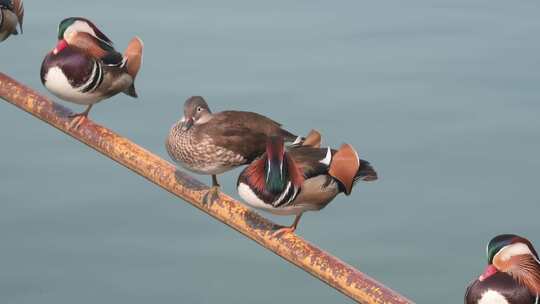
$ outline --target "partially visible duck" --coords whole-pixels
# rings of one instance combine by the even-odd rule
[[[265,152],[266,142],[269,137],[275,134],[279,134],[288,142],[300,142],[301,138],[282,128],[280,124],[262,115],[253,112],[235,111],[226,111],[213,113],[204,99],[199,96],[193,96],[185,101],[182,119],[173,125],[166,140],[166,148],[171,158],[186,169],[196,173],[212,176],[212,189],[204,196],[204,202],[209,205],[218,199],[220,186],[217,179],[217,175],[251,162]]]
[[[44,86],[55,95],[64,100],[78,104],[88,106],[84,112],[72,115],[75,119],[72,123],[78,126],[84,121],[93,105],[105,99],[122,92],[132,97],[137,97],[134,82],[142,63],[143,43],[138,37],[132,39],[123,55],[118,53],[113,47],[111,42],[93,23],[86,19],[78,17],[63,19],[59,27],[57,46],[45,57],[41,69],[41,79]]]
[[[21,33],[23,32],[23,28],[24,8],[22,0],[0,0],[0,42],[5,40],[11,35],[18,35],[17,25],[19,25]]]
[[[369,162],[359,158],[357,153],[352,146],[345,144],[338,150],[301,145],[296,145],[285,148],[282,136],[270,137],[266,146],[266,153],[249,165],[240,175],[237,182],[237,188],[240,196],[249,206],[279,215],[296,215],[294,222],[291,226],[275,231],[275,235],[295,231],[303,212],[321,210],[335,198],[341,191],[350,196],[354,185],[358,180],[373,181],[379,177]]]
[[[540,291],[540,263],[537,252],[530,241],[522,237],[511,234],[505,234],[494,237],[488,244],[487,251],[488,265],[482,275],[471,283],[467,288],[465,296],[465,304],[538,304]]]

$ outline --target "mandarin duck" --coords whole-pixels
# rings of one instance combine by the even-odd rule
[[[219,186],[217,175],[251,162],[264,153],[267,139],[274,134],[279,134],[288,142],[299,142],[304,139],[297,136],[282,128],[280,124],[262,115],[253,112],[235,111],[226,111],[213,113],[204,99],[199,96],[193,96],[185,101],[183,118],[172,126],[165,144],[167,152],[174,161],[184,168],[195,173],[206,175],[212,175],[212,188],[204,195],[203,202],[209,206],[219,198]]]
[[[134,82],[142,63],[143,43],[138,37],[132,39],[123,55],[116,51],[111,40],[100,31],[90,20],[79,17],[73,17],[62,20],[58,29],[58,45],[44,58],[41,69],[41,81],[48,90],[61,99],[78,104],[88,106],[84,112],[69,116],[75,118],[72,123],[78,127],[87,117],[93,105],[105,99],[122,92],[132,97],[137,98]]]
[[[23,28],[24,8],[22,0],[0,0],[0,42],[5,40],[11,35],[18,35],[17,26],[18,24],[22,34]]]
[[[353,147],[347,144],[342,145],[339,150],[302,145],[293,145],[285,148],[282,136],[273,136],[268,139],[265,153],[242,171],[237,182],[237,189],[240,196],[249,206],[278,215],[296,215],[294,222],[291,226],[279,229],[273,235],[295,231],[303,212],[321,210],[335,198],[341,191],[350,196],[354,184],[359,180],[368,181],[378,180],[377,174],[369,162],[360,159]]]
[[[498,235],[490,241],[487,246],[487,253],[488,265],[482,275],[471,283],[467,288],[465,296],[465,304],[536,304],[540,303],[539,299],[540,287],[540,262],[536,251],[530,241],[520,236],[510,234]]]

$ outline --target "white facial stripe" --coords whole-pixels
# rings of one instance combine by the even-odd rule
[[[529,254],[534,256],[527,245],[523,243],[516,243],[514,244],[508,245],[503,247],[495,256],[496,257],[502,261],[507,261],[514,256],[520,255]]]
[[[201,124],[207,123],[212,117],[211,115],[208,114],[204,115],[203,115],[194,123],[198,125]]]
[[[319,161],[321,163],[327,166],[329,166],[331,162],[332,157],[331,150],[328,146],[327,151],[325,158]]]
[[[97,38],[97,36],[94,30],[85,22],[78,20],[79,21],[75,21],[72,25],[68,27],[64,34],[64,38],[67,38],[73,32],[83,32],[88,33]]]

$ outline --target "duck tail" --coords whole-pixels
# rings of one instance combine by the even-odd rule
[[[130,87],[123,92],[129,96],[136,98],[138,97],[135,87],[135,79],[140,69],[142,64],[143,52],[143,44],[142,40],[138,37],[134,37],[130,42],[124,53],[124,57],[126,61],[126,65],[127,73],[133,78],[133,82]]]
[[[129,96],[134,98],[138,98],[138,95],[135,88],[134,83],[132,83],[129,88],[124,91],[123,93]]]
[[[369,182],[374,181],[378,179],[378,175],[377,173],[371,164],[367,161],[360,159],[360,166],[354,179],[355,182],[359,180],[366,181],[364,182]]]

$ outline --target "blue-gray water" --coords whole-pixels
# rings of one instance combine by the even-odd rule
[[[328,144],[352,143],[378,169],[381,179],[375,183],[358,185],[351,197],[340,196],[323,212],[308,214],[303,219],[297,233],[419,303],[461,303],[466,284],[483,270],[485,244],[493,235],[507,231],[522,234],[540,246],[538,175],[540,171],[540,76],[540,3],[536,1],[427,1],[225,1],[34,1],[26,0],[25,34],[0,43],[0,70],[45,93],[38,76],[42,57],[55,46],[57,24],[65,16],[82,15],[92,19],[123,49],[134,34],[145,41],[145,63],[136,84],[141,98],[137,102],[122,94],[94,107],[90,117],[168,159],[163,143],[170,125],[181,116],[182,103],[188,95],[204,95],[214,110],[234,109],[251,110],[266,114],[300,134],[317,127]],[[327,303],[348,302],[340,294],[138,176],[6,103],[0,103],[0,304],[35,303]],[[237,170],[220,178],[226,192],[233,193]],[[285,225],[293,219],[272,217]]]

